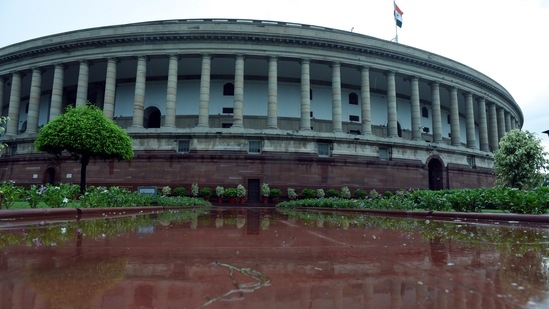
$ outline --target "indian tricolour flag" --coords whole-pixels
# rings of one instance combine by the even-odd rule
[[[396,24],[398,27],[402,27],[402,17],[403,13],[399,8],[395,1],[394,6],[394,15],[396,23]]]

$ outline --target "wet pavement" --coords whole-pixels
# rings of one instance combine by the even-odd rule
[[[98,214],[99,219],[61,220],[52,219],[19,223],[13,220],[0,220],[0,308],[315,308],[549,308],[548,262],[549,230],[545,225],[511,221],[447,220],[396,218],[361,213],[339,212],[317,212],[265,209],[215,208],[206,210],[161,211],[155,214]]]

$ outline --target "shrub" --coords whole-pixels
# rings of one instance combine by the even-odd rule
[[[199,187],[197,183],[193,183],[191,186],[191,193],[193,197],[197,197],[199,194]]]
[[[269,185],[267,183],[263,183],[261,187],[261,191],[263,196],[265,197],[269,197],[270,195],[270,190],[271,192]]]
[[[239,184],[236,189],[237,193],[237,197],[241,198],[246,197],[246,191],[245,187],[241,184]]]
[[[341,197],[347,199],[351,198],[351,193],[348,187],[347,186],[343,186],[345,187],[342,187],[341,192]]]
[[[330,198],[340,197],[340,193],[335,189],[331,188],[327,190],[327,197]]]
[[[319,189],[317,189],[316,192],[316,197],[319,198],[324,198],[325,194],[324,190],[321,188]]]
[[[297,194],[293,188],[288,188],[287,191],[287,195],[290,200],[293,200],[297,198]]]
[[[303,188],[305,189],[302,189],[300,196],[305,199],[314,198],[316,197],[316,190],[308,188]]]
[[[25,193],[23,188],[15,185],[15,182],[11,180],[3,182],[0,186],[0,194],[2,197],[1,205],[7,209],[11,207],[14,202],[23,198]]]
[[[229,198],[233,198],[237,197],[237,190],[234,188],[228,188],[224,190],[224,196]]]
[[[204,197],[205,198],[210,198],[213,194],[213,192],[211,188],[207,187],[204,187],[200,189],[200,196]]]
[[[174,196],[182,197],[187,195],[187,192],[185,188],[183,187],[176,187],[173,191]]]
[[[277,188],[273,188],[271,189],[270,190],[270,194],[271,198],[276,199],[280,197],[281,195],[281,190]]]
[[[367,195],[366,191],[365,191],[361,189],[356,189],[354,193],[354,197],[357,199],[364,199],[368,196]]]
[[[224,188],[221,186],[217,186],[216,189],[216,196],[219,197],[223,197],[225,189],[224,191]]]
[[[162,193],[162,195],[167,196],[169,196],[170,195],[172,190],[171,189],[169,186],[164,186],[161,191]]]

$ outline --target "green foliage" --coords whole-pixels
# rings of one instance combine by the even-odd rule
[[[522,189],[531,189],[541,185],[543,182],[543,173],[548,163],[547,154],[544,150],[539,139],[532,132],[515,129],[507,133],[499,142],[499,148],[494,155],[494,168],[496,175],[496,185],[500,187],[508,187]]]
[[[331,188],[327,190],[326,196],[329,198],[336,197],[340,197],[340,192],[337,190],[333,188]]]
[[[182,197],[187,195],[187,192],[185,188],[183,187],[176,187],[173,191],[173,195],[176,196]]]
[[[205,198],[210,198],[213,194],[213,190],[211,188],[207,187],[204,187],[200,189],[200,196],[201,196]]]
[[[354,194],[354,198],[359,199],[363,199],[367,197],[368,195],[366,191],[361,189],[356,189],[358,190],[355,190]]]
[[[304,188],[303,190],[302,188],[301,195],[300,193],[301,198],[305,199],[314,198],[316,197],[316,190],[308,188]]]
[[[237,197],[237,192],[236,188],[228,188],[224,190],[224,195],[222,196],[229,198],[233,198]]]
[[[47,152],[56,155],[60,155],[65,150],[75,157],[88,156],[92,158],[109,159],[130,160],[133,156],[132,140],[125,131],[112,121],[105,117],[102,111],[97,107],[90,104],[84,106],[74,107],[69,106],[65,112],[41,128],[35,141],[37,150]]]
[[[45,189],[41,193],[43,200],[49,207],[54,208],[66,207],[70,206],[73,199],[78,193],[79,189],[78,185],[72,184],[61,184],[58,186],[47,184]]]
[[[107,159],[130,160],[134,154],[132,146],[132,141],[128,134],[111,120],[105,117],[101,109],[93,105],[89,104],[87,105],[75,107],[69,106],[64,114],[60,115],[40,129],[35,140],[35,145],[37,150],[47,152],[56,156],[60,156],[64,152],[68,152],[75,160],[80,160],[81,166],[81,171],[80,192],[84,195],[86,180],[86,167],[91,158]]]
[[[0,186],[0,194],[1,198],[0,205],[8,210],[13,204],[13,203],[25,197],[25,192],[23,188],[15,185],[15,182],[11,180],[3,182]]]
[[[281,195],[281,190],[277,188],[273,188],[271,189],[270,190],[270,197],[274,199],[276,199],[280,197]]]

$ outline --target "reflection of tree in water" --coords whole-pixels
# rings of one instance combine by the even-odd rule
[[[525,303],[531,300],[538,302],[543,301],[547,296],[549,289],[548,267],[546,254],[547,252],[547,244],[536,241],[534,233],[529,233],[529,231],[523,230],[514,232],[523,240],[515,243],[505,243],[498,245],[500,253],[499,259],[502,266],[501,277],[504,284],[504,288],[516,296],[521,303]]]
[[[448,254],[445,244],[445,241],[438,236],[431,239],[429,239],[430,251],[431,260],[434,266],[443,266],[447,264],[447,260]]]
[[[102,257],[90,258],[72,257],[74,258],[54,259],[50,259],[41,263],[28,266],[26,272],[26,278],[32,288],[49,301],[50,305],[54,308],[88,308],[90,301],[122,281],[125,275],[125,270],[127,262],[125,258],[115,257]]]

